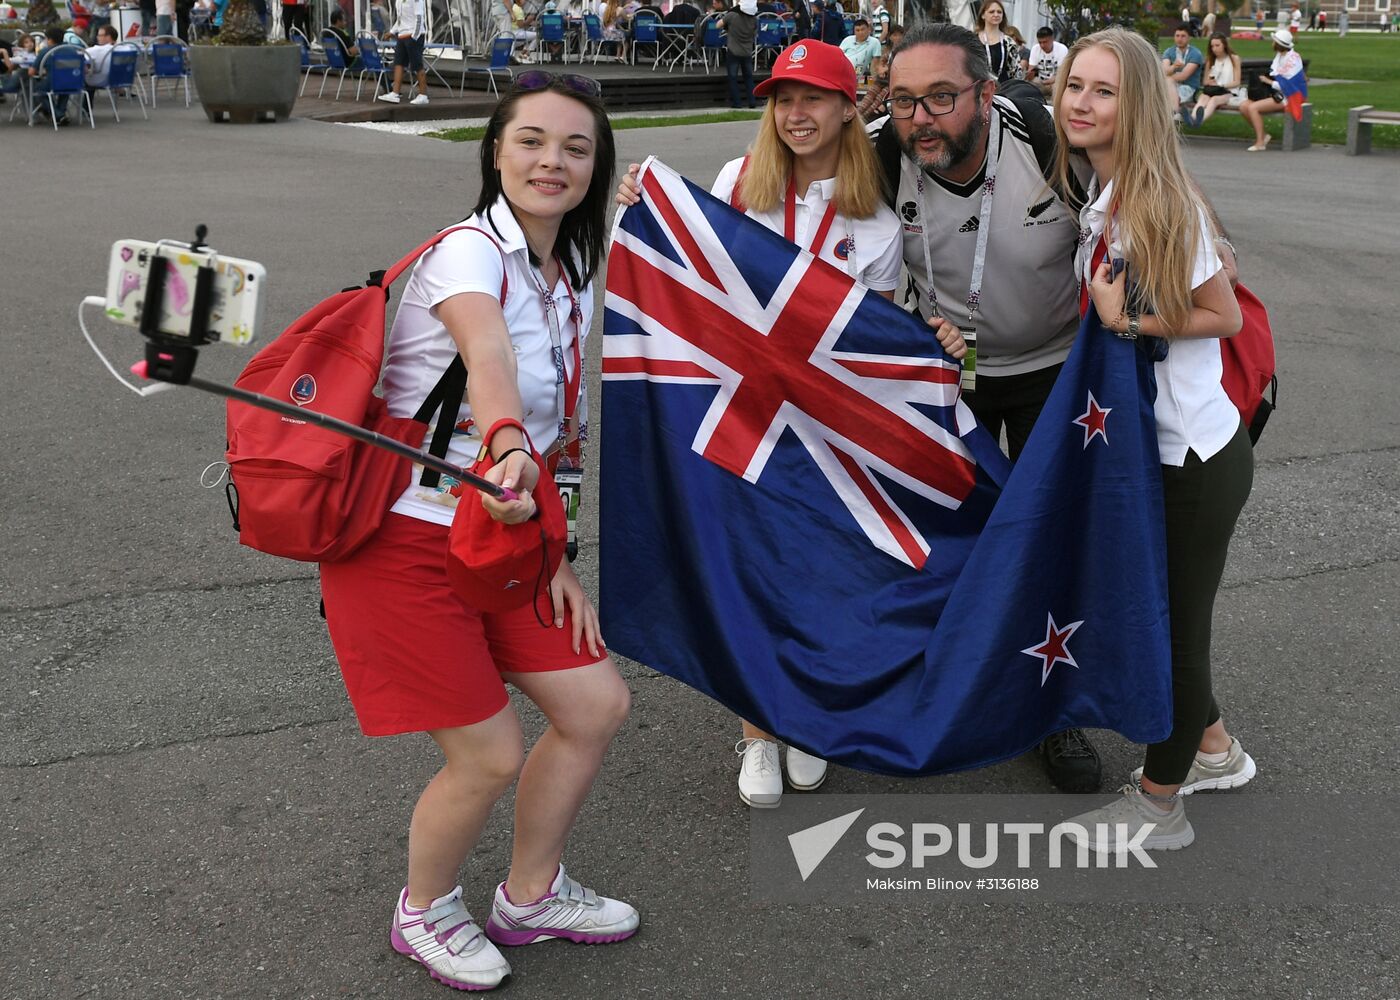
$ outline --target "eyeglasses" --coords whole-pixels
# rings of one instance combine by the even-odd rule
[[[595,98],[601,98],[601,86],[599,82],[591,78],[572,73],[556,74],[542,70],[531,70],[515,76],[514,89],[527,92],[542,90],[547,88],[556,81],[567,89],[576,93]]]
[[[955,92],[940,91],[918,96],[898,96],[887,99],[883,103],[884,108],[891,117],[897,119],[913,118],[916,106],[922,108],[926,115],[937,116],[948,114],[954,110],[957,97],[980,86],[983,81],[977,81],[967,87]]]

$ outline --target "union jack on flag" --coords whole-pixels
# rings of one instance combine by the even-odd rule
[[[1142,523],[1153,516],[1155,441],[1132,346],[1093,328],[1091,359],[1059,377],[1070,386],[1044,434],[1039,426],[1009,479],[1005,457],[958,397],[959,366],[945,356],[925,323],[650,159],[641,171],[642,202],[619,213],[608,262],[604,335],[600,505],[600,610],[610,649],[684,681],[801,749],[858,767],[894,773],[925,773],[979,765],[1011,755],[1070,725],[1106,726],[1145,742],[1163,738],[1168,721],[1164,584],[1139,578],[1163,565],[1138,550],[1156,537]],[[1038,434],[1049,442],[1031,456]]]
[[[614,324],[631,323],[636,331],[606,336],[603,379],[714,386],[717,390],[690,443],[695,453],[750,482],[759,482],[781,435],[789,429],[873,545],[918,570],[924,566],[930,547],[910,509],[910,497],[957,509],[974,489],[977,465],[962,438],[976,423],[958,396],[959,366],[944,354],[930,332],[920,350],[875,324],[851,322],[862,313],[894,308],[838,269],[781,240],[754,240],[757,234],[737,231],[732,215],[715,211],[713,200],[666,167],[649,160],[640,181],[654,211],[624,215],[609,260],[607,307]]]

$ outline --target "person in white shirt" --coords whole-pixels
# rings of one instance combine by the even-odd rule
[[[852,63],[859,79],[870,77],[873,61],[881,57],[883,50],[881,43],[872,36],[870,23],[861,16],[853,22],[853,34],[841,40],[840,49]]]
[[[1187,121],[1198,128],[1220,108],[1226,106],[1239,107],[1247,98],[1242,76],[1240,56],[1232,50],[1228,37],[1222,33],[1216,33],[1210,36],[1206,60],[1205,84]]]
[[[392,90],[378,96],[378,100],[395,104],[400,103],[405,69],[410,74],[417,72],[417,93],[409,103],[416,105],[429,104],[424,57],[427,29],[426,0],[399,0],[397,7],[398,15],[389,33],[396,39]]]
[[[479,504],[495,522],[524,526],[538,513],[532,492],[555,489],[541,470],[582,439],[583,341],[593,314],[593,281],[602,263],[615,154],[612,131],[595,81],[534,71],[520,74],[496,107],[479,146],[480,195],[463,228],[448,234],[419,258],[407,283],[388,338],[383,394],[391,416],[414,416],[446,370],[461,363],[469,374],[461,404],[443,402],[437,421],[452,421],[446,455],[456,465],[472,465],[484,446],[494,461],[485,478],[517,492],[514,499],[494,499],[448,477],[426,484],[419,468],[374,535],[345,559],[321,565],[322,596],[330,635],[359,724],[367,736],[428,733],[443,762],[417,801],[407,835],[407,881],[392,909],[390,946],[448,986],[464,990],[494,989],[512,970],[497,946],[518,946],[556,937],[598,945],[630,938],[640,924],[634,907],[586,889],[567,875],[560,860],[578,815],[629,707],[629,691],[600,638],[597,614],[566,559],[526,605],[505,611],[476,608],[451,586],[445,559],[456,504]],[[499,798],[515,785],[513,847],[508,875],[495,889],[488,922],[478,926],[462,899],[461,873]],[[541,710],[549,724],[527,755],[507,683]],[[426,741],[381,748],[411,754],[419,765]],[[424,447],[438,435],[429,427]]]
[[[902,258],[899,220],[883,200],[877,160],[856,110],[855,68],[837,46],[806,39],[786,48],[775,61],[771,77],[759,84],[754,93],[768,99],[757,137],[748,155],[732,160],[722,168],[710,192],[891,300],[899,281]],[[741,800],[752,808],[778,807],[784,791],[777,738],[744,720],[742,737],[735,750],[743,756],[737,785]],[[814,790],[826,780],[827,762],[789,744],[785,764],[788,782],[795,790]],[[635,163],[618,189],[617,203],[628,206],[639,201]],[[938,340],[952,357],[961,358],[967,351],[959,331],[939,331]]]
[[[1283,27],[1275,31],[1271,37],[1274,54],[1269,74],[1259,76],[1261,82],[1275,86],[1277,79],[1291,77],[1303,71],[1302,59],[1294,50],[1292,33]],[[1253,126],[1256,141],[1245,151],[1258,152],[1266,150],[1271,138],[1266,131],[1262,116],[1284,112],[1284,99],[1280,91],[1275,89],[1270,97],[1257,100],[1246,100],[1240,107],[1240,114]]]
[[[1059,67],[1069,52],[1067,47],[1055,39],[1054,30],[1048,26],[1042,26],[1036,32],[1037,44],[1030,50],[1028,79],[1036,83],[1046,97],[1050,96],[1054,88]]]
[[[1250,441],[1239,414],[1222,387],[1222,339],[1234,336],[1243,326],[1240,309],[1215,248],[1215,232],[1185,169],[1172,119],[1176,108],[1162,85],[1159,58],[1142,36],[1115,27],[1080,39],[1069,52],[1055,96],[1059,178],[1068,178],[1070,160],[1082,155],[1092,167],[1094,178],[1081,209],[1082,239],[1075,266],[1104,328],[1094,333],[1140,338],[1157,359],[1155,411],[1163,490],[1173,687],[1173,729],[1166,741],[1148,746],[1143,767],[1112,804],[1071,819],[1070,835],[1099,851],[1123,850],[1126,838],[1149,850],[1182,848],[1195,840],[1180,795],[1197,790],[1237,787],[1254,777],[1256,765],[1226,730],[1210,684],[1210,646],[1214,603],[1235,525],[1251,489],[1253,465]],[[1132,131],[1120,133],[1119,122],[1132,122]]]
[[[85,49],[86,63],[84,70],[85,85],[90,91],[102,89],[107,86],[112,51],[119,41],[116,28],[108,24],[97,28],[97,43]]]

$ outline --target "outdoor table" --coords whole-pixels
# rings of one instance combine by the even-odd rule
[[[668,72],[674,69],[677,63],[686,58],[690,51],[694,24],[672,24],[658,21],[656,25],[661,42],[653,65],[653,69],[663,62],[667,62]]]

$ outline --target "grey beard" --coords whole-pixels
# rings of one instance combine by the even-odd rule
[[[978,148],[988,125],[982,116],[978,116],[962,135],[955,136],[925,127],[912,132],[901,144],[906,155],[928,173],[946,171],[964,163]],[[939,138],[943,140],[942,149],[930,159],[921,157],[916,145],[920,138]]]

